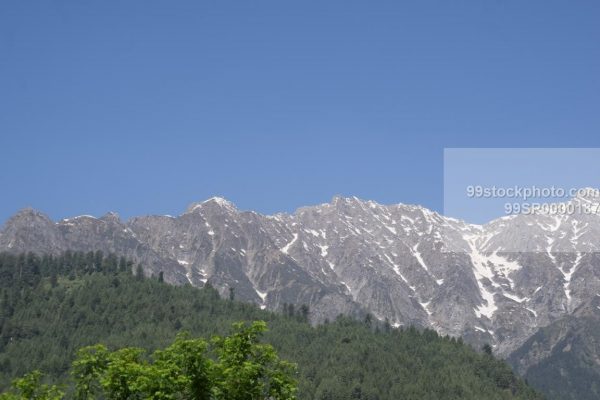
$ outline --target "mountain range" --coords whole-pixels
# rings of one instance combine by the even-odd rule
[[[225,297],[232,291],[237,299],[255,303],[266,309],[279,310],[286,304],[309,305],[311,321],[321,322],[341,314],[360,316],[368,313],[397,327],[412,325],[432,328],[444,335],[460,336],[475,346],[491,343],[496,354],[508,358],[521,373],[525,374],[551,355],[557,341],[556,335],[538,333],[540,329],[557,326],[574,326],[580,312],[586,316],[597,311],[593,303],[600,290],[600,216],[587,214],[541,214],[505,216],[483,225],[476,225],[442,215],[417,205],[384,205],[355,198],[334,197],[330,203],[301,208],[292,214],[263,215],[252,211],[240,211],[230,201],[217,197],[191,205],[180,216],[142,216],[123,221],[113,212],[98,218],[86,215],[54,221],[39,211],[28,209],[21,210],[8,220],[0,232],[0,251],[50,253],[99,250],[122,255],[141,264],[147,276],[163,273],[165,281],[178,285],[203,286],[207,281]],[[532,352],[531,347],[537,333],[550,342],[545,352]],[[596,204],[599,200],[592,196],[580,195],[570,200],[574,205]],[[600,365],[598,356],[592,362]]]

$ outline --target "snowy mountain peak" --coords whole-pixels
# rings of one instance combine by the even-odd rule
[[[101,220],[109,222],[120,222],[120,217],[117,213],[113,212],[108,212],[100,218]]]
[[[192,203],[187,209],[186,213],[191,213],[195,211],[203,208],[207,206],[217,206],[220,208],[235,212],[237,209],[235,205],[231,202],[221,197],[215,196],[199,203]]]
[[[221,197],[216,196],[204,201],[203,204],[211,203],[212,202],[217,204],[220,205],[218,206],[235,208],[235,205],[231,202],[222,197]]]

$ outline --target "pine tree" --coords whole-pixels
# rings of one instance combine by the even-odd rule
[[[143,268],[141,264],[138,264],[136,268],[136,273],[135,275],[137,280],[143,280],[144,278],[144,273]]]

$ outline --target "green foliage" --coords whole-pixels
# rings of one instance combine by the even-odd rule
[[[192,339],[187,332],[179,334],[173,344],[163,351],[157,351],[154,353],[155,363],[159,377],[156,379],[172,379],[171,385],[177,388],[177,391],[183,394],[184,398],[188,398],[201,400],[210,399],[211,387],[215,379],[213,372],[215,368],[215,363],[205,355],[208,345],[203,339]],[[165,383],[159,386],[165,387],[170,385]]]
[[[14,380],[12,386],[13,391],[0,394],[0,400],[59,400],[63,398],[64,394],[57,386],[44,384],[41,383],[42,373],[36,370],[23,376],[22,378]]]
[[[16,256],[0,253],[0,389],[6,389],[13,378],[35,369],[43,370],[54,382],[69,383],[71,362],[77,357],[73,370],[76,385],[66,386],[67,397],[83,398],[82,393],[101,393],[107,386],[115,393],[162,392],[168,385],[183,385],[192,398],[202,398],[207,381],[214,382],[213,393],[240,399],[238,376],[256,380],[253,395],[265,397],[274,390],[287,397],[294,394],[288,379],[291,366],[272,357],[274,349],[281,358],[297,364],[298,399],[362,399],[377,400],[394,399],[536,399],[541,398],[515,376],[504,362],[473,350],[459,340],[440,336],[432,330],[395,329],[372,318],[356,321],[346,317],[315,327],[306,322],[308,307],[285,305],[284,315],[263,311],[252,305],[221,299],[216,290],[207,284],[202,290],[188,286],[174,287],[153,279],[138,279],[132,272],[137,268],[128,261],[106,255],[99,264],[95,254],[67,252],[59,257]],[[203,344],[190,337],[177,336],[180,330],[188,331],[195,337],[227,336],[233,322],[265,320],[270,330],[264,333],[262,325],[245,325],[246,331]],[[123,376],[136,384],[123,386],[118,370],[108,376],[106,364],[117,355],[120,368],[136,367]],[[172,376],[194,376],[190,381],[178,381],[164,371],[173,371],[176,365],[185,370]],[[261,344],[247,347],[260,334],[273,348]],[[129,352],[115,353],[107,349],[129,348]],[[230,349],[239,347],[246,361]],[[106,347],[99,346],[76,351],[96,343],[104,343]],[[147,382],[138,377],[148,375],[155,377]],[[188,354],[206,354],[205,358],[194,358]],[[218,371],[218,378],[202,371]],[[56,274],[56,284],[52,284],[52,273]],[[205,363],[215,363],[216,367],[207,367]]]
[[[294,370],[292,365],[279,360],[275,351],[270,345],[258,343],[260,336],[266,329],[266,324],[260,320],[248,327],[242,323],[235,324],[233,335],[224,338],[218,337],[213,338],[218,356],[216,362],[207,355],[208,344],[202,339],[192,339],[186,334],[179,334],[174,343],[164,350],[156,350],[149,361],[144,357],[145,351],[139,348],[125,348],[109,353],[104,346],[98,345],[81,349],[74,363],[72,372],[75,382],[77,399],[87,399],[104,398],[114,400],[138,399],[173,400],[177,399],[214,400],[253,400],[265,399],[294,400],[296,384],[292,377]]]
[[[266,331],[266,324],[261,321],[253,323],[250,327],[246,328],[243,323],[234,323],[235,333],[227,338],[216,337],[213,341],[216,346],[219,363],[215,365],[215,397],[219,399],[236,400],[283,399],[295,399],[296,384],[291,378],[295,368],[292,364],[279,360],[272,346],[258,343],[259,336]]]
[[[108,349],[103,345],[97,345],[93,346],[88,346],[81,349],[77,352],[77,357],[73,363],[72,372],[75,382],[75,398],[80,399],[93,398],[95,394],[100,392],[99,378],[106,369],[108,364]]]

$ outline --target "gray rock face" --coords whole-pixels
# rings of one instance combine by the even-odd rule
[[[535,387],[544,391],[548,399],[571,399],[575,400],[598,399],[600,394],[600,296],[598,295],[576,307],[573,312],[558,319],[547,326],[540,329],[508,357],[508,362]]]
[[[122,222],[114,213],[100,218],[84,216],[53,222],[35,210],[23,210],[9,220],[0,234],[0,250],[17,251],[58,252],[68,249],[114,252],[142,263],[148,276],[163,271],[169,283],[200,286],[209,281],[225,296],[233,286],[237,298],[271,309],[281,309],[284,303],[309,304],[313,321],[335,318],[339,313],[357,315],[368,312],[397,326],[410,324],[433,328],[442,334],[461,335],[476,346],[492,342],[498,355],[506,355],[519,346],[539,328],[567,315],[600,291],[600,259],[597,254],[600,243],[600,218],[596,215],[523,215],[500,218],[485,225],[473,225],[443,216],[419,206],[403,205],[386,206],[354,198],[335,197],[331,203],[302,208],[293,214],[262,215],[252,212],[241,212],[225,199],[217,198],[193,204],[181,216],[144,216]],[[517,240],[522,251],[512,251]]]

